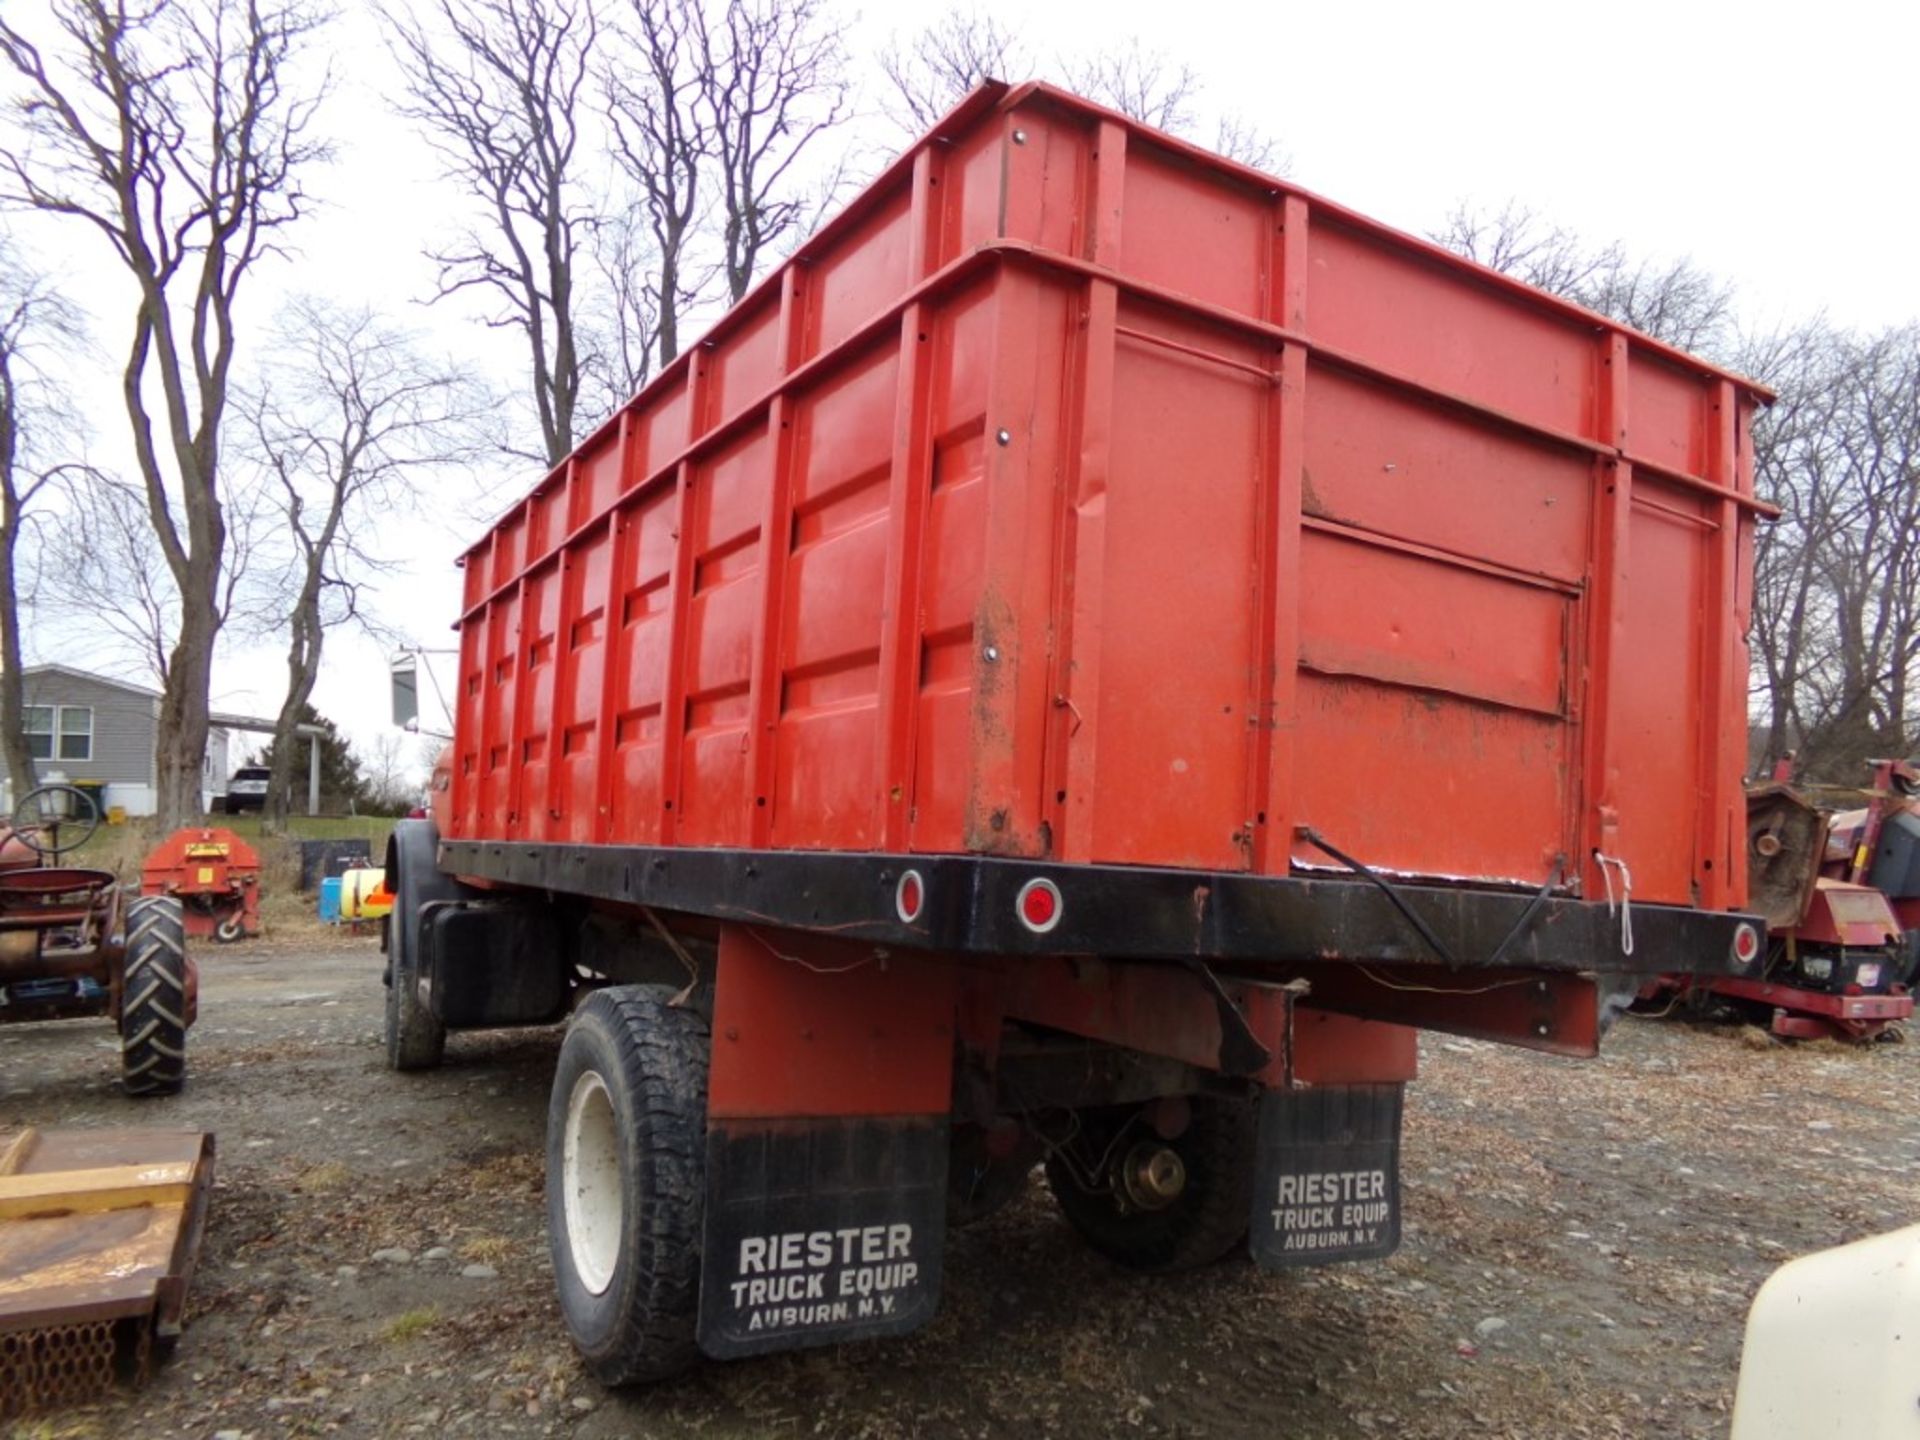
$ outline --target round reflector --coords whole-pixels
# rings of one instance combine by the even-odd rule
[[[902,922],[913,923],[921,913],[924,902],[924,883],[919,871],[910,869],[902,873],[896,885],[896,911]]]
[[[1049,880],[1036,878],[1023,885],[1018,893],[1016,907],[1022,923],[1032,932],[1042,934],[1049,932],[1058,925],[1063,909],[1059,889]]]
[[[1752,924],[1742,923],[1736,927],[1733,942],[1733,952],[1736,959],[1744,965],[1752,963],[1759,954],[1760,944],[1758,932]]]

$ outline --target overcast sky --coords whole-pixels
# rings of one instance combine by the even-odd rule
[[[1597,242],[1619,239],[1634,256],[1687,256],[1734,283],[1743,320],[1767,325],[1824,312],[1837,323],[1871,329],[1920,317],[1920,187],[1914,179],[1913,57],[1920,54],[1920,5],[1837,0],[1817,6],[1608,0],[1607,4],[1146,4],[1131,0],[1054,0],[995,9],[1039,55],[1137,39],[1202,77],[1206,110],[1233,110],[1277,138],[1291,159],[1290,180],[1408,230],[1429,231],[1461,200],[1497,207],[1511,198]],[[420,305],[433,283],[420,249],[447,228],[460,199],[436,183],[433,158],[390,111],[393,82],[370,18],[352,8],[336,33],[340,83],[322,123],[339,139],[339,159],[310,182],[328,205],[296,238],[300,260],[261,273],[246,302],[260,322],[294,288],[366,303],[430,330],[432,344],[515,364],[504,338]],[[392,537],[407,569],[383,584],[382,614],[421,644],[446,646],[459,591],[451,558],[484,529],[469,481],[460,493],[435,494]],[[315,704],[364,742],[385,726],[385,656],[373,642],[344,634],[330,641]],[[225,652],[215,673],[215,708],[272,715],[285,685],[279,649]],[[126,298],[111,268],[73,262],[73,249],[28,232],[42,259],[57,255],[76,295],[99,317],[102,348],[114,373]],[[911,0],[868,9],[846,32],[862,69],[891,32],[916,29],[946,6]],[[124,453],[124,419],[110,384],[90,403],[101,457]],[[822,145],[884,145],[891,128],[876,116]],[[35,659],[74,658],[44,634]],[[528,474],[495,482],[521,488],[538,477]]]

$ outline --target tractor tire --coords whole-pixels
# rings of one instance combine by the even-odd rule
[[[126,913],[126,944],[120,1025],[122,1041],[123,1087],[129,1095],[143,1096],[176,1094],[184,1085],[188,977],[183,910],[177,897],[151,896],[132,900]]]
[[[395,898],[387,923],[388,950],[385,1038],[388,1067],[398,1072],[436,1068],[444,1059],[446,1028],[421,1000],[419,988],[421,906],[457,884],[434,867],[438,833],[430,821],[400,821],[394,828],[387,859],[387,883]]]
[[[547,1214],[552,1261],[562,1315],[579,1352],[596,1379],[611,1386],[663,1380],[689,1368],[698,1358],[696,1335],[701,1270],[709,1032],[699,1014],[672,1006],[670,987],[634,985],[601,989],[577,1011],[562,1045],[552,1089],[547,1126]]]
[[[1048,1183],[1066,1220],[1093,1249],[1125,1268],[1156,1274],[1196,1269],[1219,1260],[1245,1241],[1250,1226],[1258,1111],[1252,1101],[1195,1096],[1189,1124],[1181,1134],[1164,1142],[1177,1152],[1185,1168],[1186,1182],[1180,1196],[1164,1209],[1124,1211],[1111,1194],[1085,1190],[1057,1150],[1046,1161]]]

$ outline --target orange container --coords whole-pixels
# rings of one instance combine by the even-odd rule
[[[1601,896],[1596,850],[1630,866],[1636,898],[1727,911],[1744,903],[1742,764],[1754,491],[1748,425],[1765,394],[1751,383],[1321,199],[1046,87],[980,90],[541,483],[464,557],[460,700],[445,829],[450,840],[979,855],[1274,876],[1333,865],[1305,828],[1383,872],[1538,887],[1561,856],[1573,889]]]

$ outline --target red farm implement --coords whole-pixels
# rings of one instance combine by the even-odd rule
[[[142,865],[141,894],[173,897],[181,903],[187,935],[229,943],[261,932],[259,908],[261,869],[258,852],[234,832],[223,828],[189,827],[174,832],[149,853]]]
[[[1869,802],[1865,807],[1826,813],[1790,785],[1788,767],[1748,793],[1749,906],[1768,920],[1765,963],[1751,975],[1667,975],[1650,987],[1642,1003],[1684,1004],[1691,1010],[1729,1009],[1785,1038],[1873,1039],[1890,1033],[1914,1013],[1913,983],[1920,949],[1920,811],[1912,797],[1920,791],[1920,775],[1901,762],[1876,761]]]

